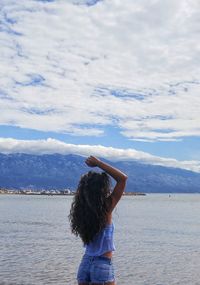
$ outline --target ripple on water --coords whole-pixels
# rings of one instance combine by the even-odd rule
[[[199,219],[200,213],[200,195],[175,195],[170,198],[166,195],[148,195],[144,197],[125,197],[119,204],[113,218],[116,226],[115,235],[115,242],[117,250],[113,257],[117,279],[119,285],[160,285],[199,285],[200,275],[199,265],[200,261],[199,249],[200,245],[200,223]],[[56,197],[45,199],[39,197],[27,200],[26,197],[15,198],[7,196],[4,201],[3,194],[0,198],[1,202],[0,213],[0,285],[40,285],[55,284],[62,285],[66,284],[75,285],[76,272],[83,251],[82,242],[71,234],[67,217],[72,201],[71,197]]]

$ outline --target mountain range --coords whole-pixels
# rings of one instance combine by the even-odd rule
[[[66,155],[57,154],[35,155],[21,153],[11,154],[0,154],[0,188],[17,189],[22,189],[27,188],[36,190],[47,189],[60,189],[60,190],[68,188],[74,190],[76,189],[80,176],[90,170],[97,171],[97,169],[87,167],[84,162],[85,158],[74,154]],[[175,168],[141,163],[137,161],[124,161],[112,162],[106,161],[125,172],[128,176],[126,191],[129,192],[156,193],[200,193],[200,173],[196,173],[191,171]]]

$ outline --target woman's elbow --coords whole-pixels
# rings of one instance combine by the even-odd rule
[[[126,182],[128,178],[129,177],[125,174],[123,174],[120,178],[120,182],[122,182],[126,183]]]
[[[125,181],[129,178],[128,177],[125,173],[123,178]]]

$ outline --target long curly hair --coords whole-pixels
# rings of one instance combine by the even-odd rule
[[[70,212],[69,217],[72,233],[81,238],[84,244],[87,244],[91,242],[97,233],[98,233],[105,227],[107,220],[107,216],[109,209],[109,199],[107,199],[110,194],[110,179],[108,175],[104,172],[100,173],[89,171],[88,173],[82,176],[79,182],[77,190],[72,203]]]

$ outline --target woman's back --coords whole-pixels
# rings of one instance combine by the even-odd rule
[[[112,223],[107,225],[105,225],[107,226],[103,229],[94,237],[93,241],[86,245],[85,244],[86,249],[85,254],[89,255],[90,256],[100,256],[106,253],[107,252],[113,251],[116,249],[114,243],[113,237],[114,231],[114,224]]]

